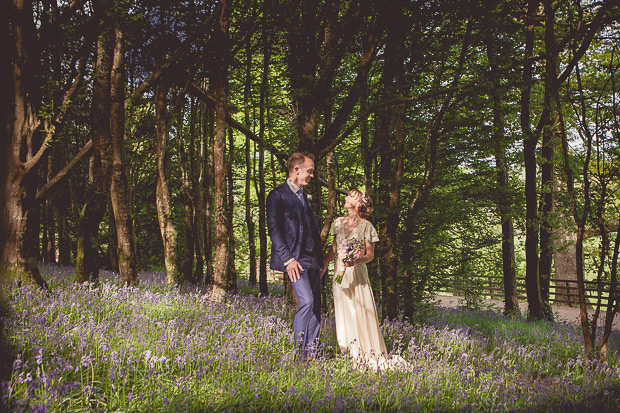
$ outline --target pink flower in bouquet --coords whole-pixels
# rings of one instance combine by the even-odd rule
[[[363,254],[364,250],[364,242],[356,239],[352,239],[350,240],[345,240],[340,246],[338,253],[340,259],[345,263],[353,263]],[[342,269],[335,277],[334,281],[340,284],[342,280],[344,273],[344,269]]]

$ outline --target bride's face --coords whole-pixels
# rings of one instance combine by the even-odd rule
[[[359,193],[351,191],[345,198],[345,202],[344,207],[347,208],[357,208],[357,207],[359,203]]]

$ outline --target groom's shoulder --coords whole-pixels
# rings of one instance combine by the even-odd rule
[[[272,198],[275,196],[281,196],[281,193],[282,195],[284,189],[288,187],[287,183],[285,181],[284,183],[277,186],[270,191],[268,195],[268,198]]]
[[[290,188],[288,188],[288,184],[285,182],[283,182],[283,183],[275,187],[271,192],[272,193],[277,193],[281,192],[286,189],[289,189],[290,191]]]

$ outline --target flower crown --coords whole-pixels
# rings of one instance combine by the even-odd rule
[[[361,195],[361,200],[365,205],[367,202],[366,193],[364,191],[360,191]]]

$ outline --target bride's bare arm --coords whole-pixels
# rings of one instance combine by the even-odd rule
[[[333,259],[336,253],[336,246],[335,237],[334,239],[331,246],[327,252],[323,265],[321,267],[321,273],[320,271],[321,276],[323,275],[332,259]]]

